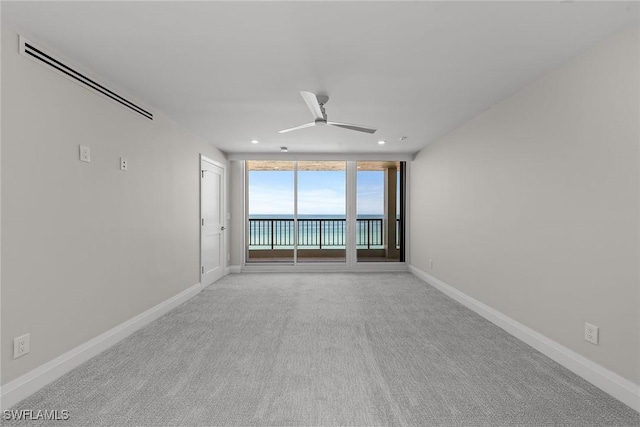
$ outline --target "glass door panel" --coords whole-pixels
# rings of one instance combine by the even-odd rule
[[[404,177],[404,162],[390,161],[359,161],[356,165],[356,238],[357,262],[397,262],[404,261],[403,237],[404,231],[403,223]]]
[[[246,161],[247,179],[247,209],[248,213],[247,234],[247,251],[246,258],[247,262],[265,262],[294,263],[294,180],[295,166],[293,161]]]
[[[346,262],[346,161],[298,161],[297,166],[297,188],[298,192],[297,227],[298,232],[297,257],[297,262]]]

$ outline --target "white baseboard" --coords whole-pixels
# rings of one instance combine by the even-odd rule
[[[202,285],[198,283],[127,321],[109,330],[12,381],[1,387],[1,401],[0,406],[2,410],[9,408],[53,381],[145,326],[194,296],[202,290]]]
[[[241,266],[239,265],[233,265],[228,267],[228,273],[233,274],[237,274],[241,273]]]
[[[409,269],[413,274],[511,334],[609,394],[640,413],[640,386],[628,380],[558,343],[535,331],[445,283],[439,279],[411,265]]]

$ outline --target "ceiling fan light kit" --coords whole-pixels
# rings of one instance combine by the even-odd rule
[[[328,121],[324,106],[328,102],[329,97],[325,95],[317,95],[313,93],[305,91],[299,92],[314,117],[314,122],[309,123],[278,131],[278,133],[285,133],[297,130],[320,125],[330,125],[346,129],[372,134],[376,132],[377,128],[346,123]]]

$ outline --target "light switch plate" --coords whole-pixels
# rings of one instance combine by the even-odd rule
[[[129,170],[128,169],[128,162],[126,158],[121,157],[120,160],[120,170],[125,171]]]

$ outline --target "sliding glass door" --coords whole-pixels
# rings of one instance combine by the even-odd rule
[[[323,261],[344,262],[346,257],[346,161],[298,161],[297,166],[297,201],[298,205],[297,214],[298,231],[297,250],[297,261],[302,262],[319,262]]]
[[[247,209],[248,213],[247,230],[247,251],[246,258],[247,262],[261,262],[294,263],[295,235],[294,221],[295,209],[295,164],[291,161],[246,161],[247,177]]]
[[[246,259],[248,263],[274,263],[303,264],[329,262],[353,265],[358,262],[403,262],[404,256],[404,162],[392,161],[246,161],[247,197]]]
[[[356,179],[357,187],[356,218],[357,262],[404,262],[404,210],[405,184],[404,162],[392,161],[358,161],[357,166]]]

